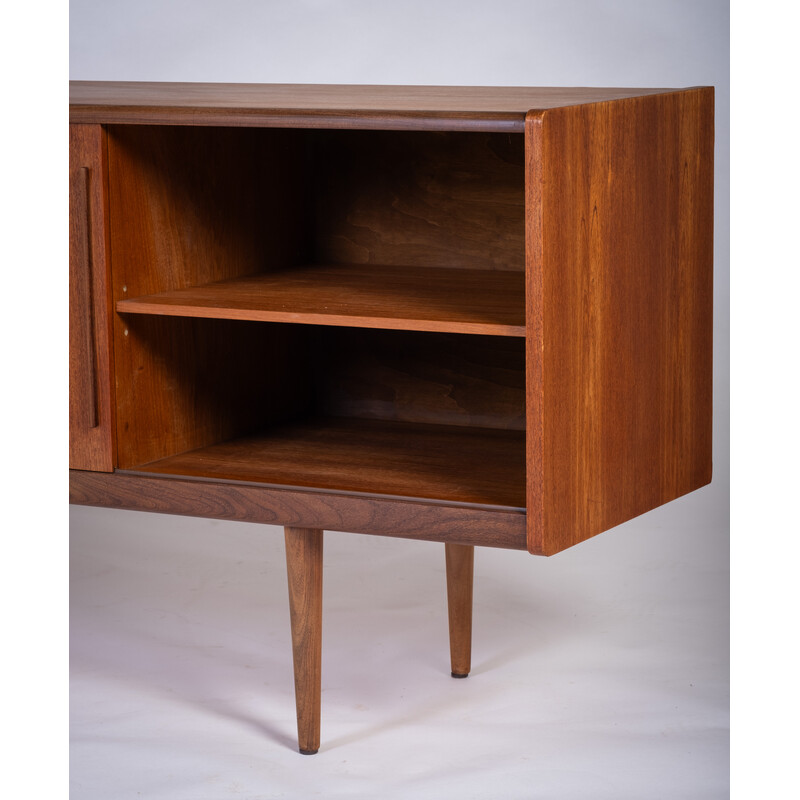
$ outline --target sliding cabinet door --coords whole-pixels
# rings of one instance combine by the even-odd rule
[[[107,242],[105,130],[99,125],[70,125],[69,152],[69,342],[70,469],[112,471],[114,464],[114,429],[112,408],[111,361],[109,329],[109,266]]]

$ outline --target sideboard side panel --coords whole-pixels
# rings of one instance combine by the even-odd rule
[[[71,468],[98,471],[110,471],[114,468],[115,448],[110,337],[109,284],[106,133],[101,125],[71,124],[69,135],[69,402],[70,416],[69,439],[69,462]]]
[[[711,481],[713,208],[713,88],[706,88],[528,113],[526,121],[527,274],[528,542],[530,552],[550,555],[702,486]]]

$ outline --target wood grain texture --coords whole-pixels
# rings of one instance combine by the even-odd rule
[[[313,151],[315,262],[388,264],[416,267],[438,267],[524,271],[525,250],[524,137],[519,135],[412,132],[316,131],[308,135]]]
[[[108,126],[110,212],[113,219],[111,243],[114,260],[114,299],[118,300],[183,288],[284,267],[308,260],[304,189],[305,144],[302,132],[221,128],[205,129],[139,126]]]
[[[529,113],[526,125],[527,178],[528,322],[528,515],[530,552],[552,554],[710,482],[711,476],[712,362],[713,89],[704,89]]]
[[[333,329],[314,329],[321,334],[312,338],[313,364],[318,413],[325,415],[446,425],[525,430],[525,341],[521,338],[384,331],[364,331],[348,328]]]
[[[449,630],[451,661],[451,675],[456,678],[463,678],[469,675],[471,667],[474,547],[454,544],[445,544]]]
[[[302,252],[300,188],[293,183],[302,148],[293,132],[213,129],[135,128],[116,126],[109,129],[109,183],[114,297],[117,302],[127,297],[169,291],[292,263]],[[118,465],[123,468],[246,433],[273,420],[289,419],[304,402],[308,379],[301,374],[296,359],[303,333],[280,325],[269,326],[190,319],[150,318],[114,315],[118,427]]]
[[[126,472],[104,473],[70,470],[70,503],[132,510],[297,527],[313,527],[319,529],[521,550],[526,550],[525,512],[491,510],[429,502],[419,502],[318,491],[279,489],[259,485],[131,474]]]
[[[118,301],[116,306],[119,313],[297,323],[352,327],[487,334],[525,337],[524,273],[499,273],[489,270],[461,270],[361,265],[316,265],[239,278]]]
[[[285,541],[293,654],[299,751],[306,755],[317,754],[320,745],[321,698],[322,589],[323,577],[323,530],[285,527]]]
[[[111,471],[115,462],[112,370],[110,340],[110,281],[108,255],[106,140],[105,132],[99,125],[70,125],[69,137],[69,462],[71,468]]]
[[[256,435],[235,439],[138,466],[138,472],[264,483],[275,486],[312,488],[373,495],[409,498],[519,510],[525,507],[525,437],[522,431],[337,418],[324,418],[276,426]]]
[[[126,468],[257,431],[269,424],[291,420],[311,409],[311,375],[304,367],[301,354],[306,351],[304,330],[299,327],[218,320],[176,319],[135,316],[125,320],[117,353],[118,467]]]
[[[525,113],[531,108],[542,109],[669,91],[665,89],[482,87],[422,86],[355,86],[339,85],[170,83],[70,81],[70,120],[74,122],[187,125],[225,125],[234,126],[479,131],[524,131]]]

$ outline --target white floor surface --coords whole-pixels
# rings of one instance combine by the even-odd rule
[[[709,523],[702,491],[549,559],[485,548],[476,550],[473,673],[464,681],[449,677],[443,546],[336,532],[325,534],[322,747],[316,757],[297,754],[287,592],[282,530],[271,527],[85,508],[71,510],[71,796],[72,800],[215,800],[219,798],[522,798],[607,800],[711,800],[728,797],[728,615],[727,532],[721,522]]]

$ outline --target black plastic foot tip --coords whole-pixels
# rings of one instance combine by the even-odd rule
[[[453,678],[460,679],[467,678],[469,674],[470,673],[461,673],[451,672],[451,677]]]
[[[318,749],[308,750],[304,749],[300,749],[299,752],[304,755],[313,755],[318,753]]]

